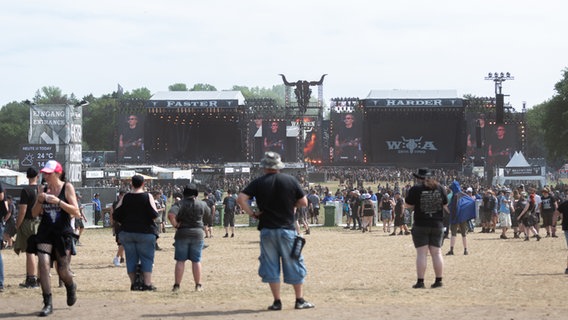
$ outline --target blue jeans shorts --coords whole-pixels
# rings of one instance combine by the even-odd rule
[[[201,261],[202,252],[204,241],[203,239],[187,238],[181,239],[176,239],[174,243],[175,250],[174,257],[175,261],[184,261],[189,260],[196,263]]]
[[[258,274],[262,278],[262,282],[269,283],[279,283],[280,279],[281,265],[282,268],[284,283],[289,284],[302,284],[307,273],[302,255],[298,260],[291,257],[292,246],[296,235],[296,230],[280,229],[271,229],[263,228],[260,232],[260,249],[261,251],[259,259],[260,263]]]
[[[125,250],[127,273],[136,273],[136,265],[140,263],[142,272],[152,272],[154,260],[155,252],[156,237],[154,234],[144,233],[136,233],[121,231],[119,234],[119,238]]]

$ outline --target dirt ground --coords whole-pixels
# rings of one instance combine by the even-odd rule
[[[567,252],[564,236],[526,242],[519,239],[499,240],[499,234],[468,234],[469,256],[462,255],[463,248],[459,237],[455,250],[458,255],[445,257],[444,288],[411,289],[415,279],[415,253],[410,236],[389,236],[378,227],[370,233],[346,230],[341,227],[313,227],[304,251],[308,272],[305,287],[305,298],[317,306],[313,310],[293,310],[294,295],[291,286],[283,286],[282,295],[284,307],[282,311],[265,311],[272,300],[268,286],[262,283],[257,275],[259,250],[257,229],[248,227],[238,227],[235,238],[221,238],[224,233],[218,226],[213,238],[206,241],[210,246],[203,252],[203,292],[195,292],[189,263],[179,294],[172,293],[174,270],[172,228],[160,237],[159,244],[164,250],[156,252],[153,280],[158,292],[130,292],[125,267],[114,267],[112,261],[116,248],[110,229],[90,229],[85,231],[72,265],[78,287],[78,300],[75,306],[67,307],[65,303],[65,288],[57,288],[57,281],[53,281],[54,313],[51,317],[73,319],[186,319],[257,319],[269,317],[274,320],[295,318],[312,319],[490,319],[566,319],[565,299],[568,294],[568,276],[564,274]],[[34,319],[42,306],[41,290],[37,289],[22,289],[17,286],[24,278],[24,257],[3,249],[6,289],[0,296],[0,318]],[[433,281],[433,270],[429,261],[426,279],[427,288]],[[447,240],[443,250],[447,252],[449,244]]]

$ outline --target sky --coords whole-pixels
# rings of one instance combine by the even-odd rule
[[[234,85],[269,88],[283,83],[278,74],[285,74],[289,82],[300,80],[314,81],[326,74],[323,87],[325,101],[338,97],[366,97],[371,90],[456,90],[458,95],[495,96],[495,83],[485,78],[489,72],[510,72],[514,79],[503,82],[505,98],[518,112],[525,101],[528,108],[546,101],[555,95],[554,85],[562,79],[562,71],[568,67],[568,43],[566,39],[568,0],[539,1],[495,0],[462,1],[450,0],[344,1],[296,0],[280,1],[258,0],[161,0],[99,0],[93,1],[23,0],[3,2],[0,14],[0,105],[33,98],[37,90],[47,86],[54,86],[79,98],[92,94],[96,97],[116,91],[119,83],[127,92],[144,86],[152,92],[167,91],[170,84],[184,83],[191,87],[197,83],[211,84],[219,90],[231,89]]]

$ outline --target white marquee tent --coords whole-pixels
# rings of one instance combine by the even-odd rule
[[[531,166],[521,152],[516,152],[504,168],[500,168],[497,175],[493,180],[493,184],[505,185],[518,183],[518,184],[530,182],[536,182],[542,187],[546,185],[546,174],[545,167],[537,166]]]

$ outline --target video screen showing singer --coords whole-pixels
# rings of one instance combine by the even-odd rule
[[[356,119],[353,113],[347,113],[340,116],[342,120],[343,124],[338,124],[335,136],[334,148],[334,161],[339,162],[362,162],[362,152],[361,143],[362,129],[356,124]]]
[[[144,130],[142,125],[139,120],[141,118],[136,114],[130,114],[121,126],[120,130],[118,150],[119,152],[119,159],[125,162],[139,162],[143,160],[144,156]]]
[[[283,122],[275,121],[264,121],[267,122],[268,128],[263,129],[264,143],[264,152],[272,151],[280,154],[281,155],[285,155],[285,144],[286,130],[285,126]]]

